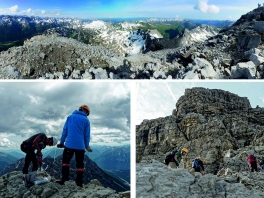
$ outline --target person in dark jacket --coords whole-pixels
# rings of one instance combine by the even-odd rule
[[[202,161],[200,156],[199,156],[193,160],[192,168],[193,168],[195,172],[200,172],[201,174],[205,174],[203,163],[203,161]]]
[[[255,171],[258,172],[258,167],[259,165],[257,157],[253,154],[249,154],[251,155],[248,155],[248,165],[252,173],[253,172]]]
[[[75,181],[76,185],[82,187],[83,185],[84,163],[84,158],[85,150],[92,153],[92,150],[89,145],[90,139],[90,122],[88,118],[90,112],[90,108],[86,105],[79,106],[79,110],[75,110],[72,114],[68,116],[63,129],[62,135],[60,140],[60,144],[58,144],[58,147],[63,148],[64,146],[62,165],[62,178],[56,182],[64,186],[65,181],[69,181],[69,167],[70,161],[75,153],[76,164],[76,168],[77,176]]]
[[[28,175],[28,169],[31,162],[32,162],[32,174],[29,175],[32,177],[30,180],[34,180],[38,166],[39,164],[41,167],[42,161],[42,154],[41,150],[45,148],[48,144],[48,146],[53,146],[57,144],[57,140],[55,137],[51,137],[49,138],[43,133],[39,133],[37,134],[36,134],[27,139],[28,140],[23,141],[20,147],[23,152],[26,153],[25,160],[23,168],[23,179],[25,182],[25,184],[27,184],[31,181],[28,180],[29,173]],[[37,151],[35,154],[35,150]],[[38,156],[38,161],[37,159]]]

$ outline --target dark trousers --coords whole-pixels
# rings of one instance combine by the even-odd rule
[[[255,162],[251,162],[250,165],[251,165],[250,169],[251,167],[251,172],[254,172],[255,169],[256,173],[258,171],[257,168],[257,163]]]
[[[25,154],[26,152],[26,154],[23,170],[22,169],[23,173],[24,174],[28,174],[28,170],[30,163],[31,161],[33,165],[32,167],[32,171],[36,171],[38,169],[38,165],[36,155],[34,151],[35,151],[35,149],[28,145],[21,144],[21,149]]]
[[[72,158],[75,153],[76,169],[77,175],[76,180],[76,184],[81,186],[83,183],[84,164],[84,155],[85,151],[84,150],[80,150],[72,149],[65,147],[63,152],[62,169],[62,180],[65,181],[69,181],[69,165]]]

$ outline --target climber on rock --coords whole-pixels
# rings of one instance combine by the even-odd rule
[[[182,150],[175,153],[174,160],[175,163],[177,168],[179,168],[179,165],[181,161],[182,157],[183,156],[187,155],[188,151],[188,149],[186,148],[182,148]]]
[[[195,172],[200,172],[201,174],[205,174],[203,163],[203,161],[202,161],[200,156],[199,156],[193,160],[192,163],[192,168],[193,168]]]
[[[257,167],[259,166],[257,158],[254,154],[250,154],[249,156],[248,154],[248,165],[251,171],[252,172],[256,171],[257,172],[258,171]]]
[[[45,148],[48,144],[48,146],[53,146],[57,144],[57,139],[54,137],[49,137],[49,138],[43,133],[39,133],[32,136],[26,140],[22,142],[22,143],[20,147],[23,152],[26,153],[24,166],[23,169],[23,176],[24,184],[27,185],[35,179],[36,172],[38,168],[38,166],[41,166],[42,162],[42,154],[41,150]],[[32,173],[28,175],[28,169],[31,162],[32,162],[33,166],[32,167]],[[36,154],[35,150],[37,150]]]

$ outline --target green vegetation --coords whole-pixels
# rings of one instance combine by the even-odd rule
[[[52,28],[57,27],[63,26],[65,24],[59,24],[59,25],[54,23],[48,24],[36,24],[28,22],[32,19],[28,18],[24,18],[25,22],[22,24],[15,20],[12,20],[12,22],[8,24],[0,24],[0,51],[6,50],[12,46],[16,46],[23,45],[23,42],[27,39],[39,34],[41,34],[48,29]]]
[[[150,30],[154,30],[156,29],[164,38],[171,39],[175,38],[177,36],[183,32],[185,28],[189,29],[190,30],[198,26],[194,23],[186,21],[165,21],[167,22],[159,21],[155,21],[153,22],[139,22],[140,26],[138,27],[134,27],[133,30],[142,29],[140,30],[146,31]],[[118,24],[116,24],[115,27],[116,29],[121,30],[122,28],[120,23]]]
[[[22,46],[24,41],[25,40],[19,40],[17,41],[13,41],[12,43],[12,41],[0,43],[0,51],[4,51],[10,48],[11,47],[18,46]]]

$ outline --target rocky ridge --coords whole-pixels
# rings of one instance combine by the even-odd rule
[[[41,78],[48,79],[264,79],[263,29],[264,16],[264,7],[260,7],[244,15],[234,24],[230,27],[222,30],[201,43],[191,43],[183,37],[166,42],[166,39],[153,39],[141,31],[136,31],[127,36],[131,39],[127,43],[128,47],[134,44],[143,52],[135,55],[126,57],[118,55],[118,53],[107,48],[115,45],[116,42],[106,44],[105,47],[99,46],[95,46],[85,45],[74,40],[61,37],[55,34],[44,36],[38,36],[26,41],[22,47],[11,48],[0,54],[0,78],[5,79],[37,79]],[[189,46],[180,46],[180,42]],[[100,39],[107,40],[107,36]],[[190,35],[186,30],[185,35]],[[145,45],[142,44],[145,39]]]
[[[230,189],[235,189],[236,196],[263,197],[263,184],[260,178],[263,177],[264,172],[253,173],[249,172],[247,161],[248,154],[254,153],[261,163],[264,159],[264,108],[258,107],[252,108],[248,99],[229,92],[215,89],[207,89],[198,88],[186,89],[184,95],[180,97],[176,104],[176,109],[172,110],[172,115],[163,118],[159,118],[152,120],[144,120],[140,125],[136,126],[136,153],[137,169],[139,169],[139,174],[137,171],[137,181],[144,182],[147,177],[150,184],[141,188],[148,188],[149,193],[153,192],[158,193],[160,189],[158,183],[171,188],[171,184],[176,187],[182,175],[186,175],[188,182],[187,188],[188,196],[194,196],[197,192],[200,197],[206,192],[206,186],[210,185],[210,189],[205,197],[212,197],[211,192],[217,197],[232,197]],[[181,163],[181,167],[187,169],[184,174],[168,168],[162,164],[165,156],[172,150],[180,150],[183,146],[189,149],[188,155],[184,157]],[[202,176],[197,179],[195,175],[191,176],[189,172],[191,169],[191,162],[196,156],[201,156],[205,166],[206,175]],[[159,179],[169,178],[163,184]],[[196,185],[200,186],[201,191],[196,191]],[[149,164],[153,159],[157,160],[157,163]],[[178,175],[176,179],[169,174]],[[160,197],[171,197],[165,194]],[[144,177],[139,175],[145,171]],[[241,195],[236,189],[241,189]],[[177,192],[177,187],[172,192]],[[140,188],[140,183],[136,184]]]
[[[130,183],[116,176],[111,175],[105,172],[105,171],[98,167],[96,163],[95,163],[86,156],[85,155],[84,162],[85,162],[84,166],[85,170],[84,175],[84,179],[83,177],[84,184],[88,184],[92,180],[96,179],[106,188],[110,188],[118,192],[121,192],[126,191],[130,189]],[[41,169],[42,170],[46,170],[44,171],[50,175],[51,175],[57,179],[61,179],[61,170],[62,156],[60,156],[55,159],[51,158],[47,158],[43,159],[43,163]],[[0,171],[0,176],[16,171],[21,171],[23,168],[24,163],[24,159],[19,160]],[[76,176],[76,170],[75,159],[73,159],[70,163],[70,168],[69,179],[71,180],[75,180]],[[130,174],[130,171],[128,171],[127,174]],[[31,170],[31,167],[29,167],[29,170]]]
[[[107,197],[112,198],[130,198],[130,191],[120,193],[116,193],[115,191],[110,188],[104,188],[98,180],[91,180],[88,184],[83,186],[83,188],[76,186],[74,181],[65,182],[65,185],[62,185],[55,183],[55,178],[51,176],[51,181],[47,183],[39,185],[34,185],[30,187],[25,187],[22,183],[22,175],[21,171],[15,171],[0,178],[0,197],[7,198],[5,197],[28,198],[38,197],[45,198],[53,198],[74,197],[72,198],[83,197],[91,198],[94,197],[103,198]],[[37,174],[37,179],[49,176],[46,172],[42,172]]]

